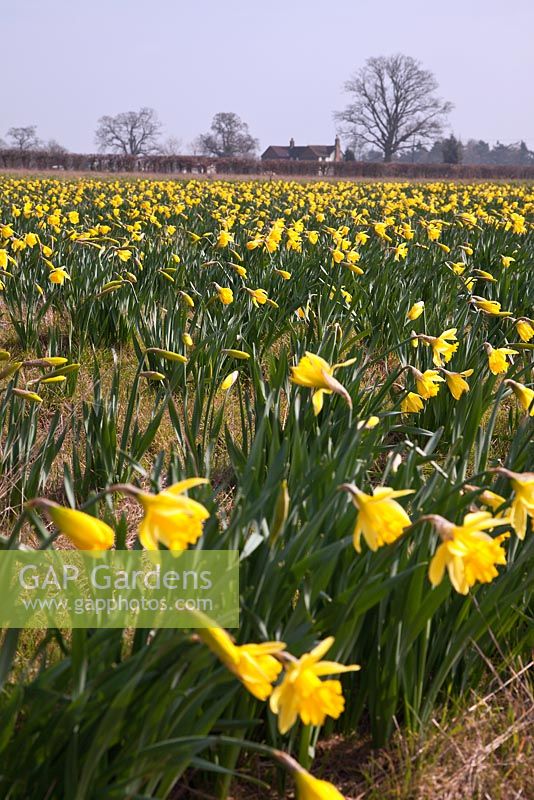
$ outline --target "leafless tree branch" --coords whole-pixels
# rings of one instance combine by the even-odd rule
[[[116,152],[128,155],[144,155],[158,151],[158,140],[161,130],[161,125],[154,110],[146,106],[137,111],[123,112],[113,116],[106,115],[100,118],[95,135],[95,140],[100,152]]]
[[[335,115],[343,127],[345,135],[349,136],[353,142],[373,145],[383,153],[384,161],[390,161],[393,156],[409,148],[416,138],[419,145],[442,133],[444,118],[452,108],[452,104],[442,100],[434,94],[439,86],[432,73],[422,68],[419,62],[410,57],[398,54],[387,57],[370,58],[360,70],[346,82],[345,89],[353,100],[344,110]]]
[[[6,132],[11,145],[18,150],[23,151],[38,149],[41,143],[37,136],[36,131],[37,129],[35,125],[30,126],[12,127]]]

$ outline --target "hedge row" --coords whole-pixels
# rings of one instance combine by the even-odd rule
[[[362,162],[358,161],[321,163],[308,161],[262,160],[242,158],[220,158],[192,156],[137,156],[63,153],[55,154],[39,151],[0,150],[0,169],[4,169],[110,172],[140,172],[166,174],[219,174],[223,175],[312,176],[383,178],[518,179],[534,180],[534,167],[517,165],[469,165],[390,163]]]

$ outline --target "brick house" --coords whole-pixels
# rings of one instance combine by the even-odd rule
[[[316,145],[296,146],[293,138],[290,139],[289,146],[280,146],[270,145],[261,155],[261,160],[293,160],[300,161],[337,162],[342,160],[342,155],[339,137],[336,137],[334,145]]]

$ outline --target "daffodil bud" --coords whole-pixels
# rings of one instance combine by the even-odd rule
[[[188,360],[185,356],[175,352],[156,347],[151,347],[146,349],[145,353],[147,354],[152,353],[166,360],[183,363],[186,364]]]
[[[270,531],[269,543],[272,547],[279,537],[284,527],[288,517],[290,500],[287,485],[287,479],[281,482]]]
[[[223,349],[222,352],[235,358],[241,360],[247,360],[251,358],[250,354],[244,351],[235,349]]]
[[[221,391],[227,391],[233,386],[237,379],[239,374],[237,370],[235,370],[228,375],[221,383],[220,388]]]
[[[37,393],[23,389],[17,388],[12,389],[13,394],[19,397],[32,403],[38,404],[42,403],[42,399]]]

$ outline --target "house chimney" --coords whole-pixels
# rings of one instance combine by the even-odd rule
[[[341,155],[341,149],[339,136],[336,136],[335,140],[335,144],[334,161],[336,162],[341,161],[342,156]]]
[[[295,141],[293,137],[292,136],[289,143],[289,147],[292,148],[296,147],[295,146]]]

